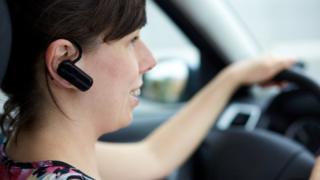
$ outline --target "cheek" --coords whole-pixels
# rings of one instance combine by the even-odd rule
[[[88,101],[90,101],[91,112],[98,118],[104,117],[108,117],[108,120],[102,118],[103,122],[115,122],[115,126],[126,126],[128,123],[122,124],[126,121],[131,118],[131,108],[129,108],[129,93],[132,88],[137,85],[139,78],[139,71],[138,64],[135,57],[122,53],[122,56],[108,55],[106,54],[98,56],[92,57],[92,59],[88,59],[88,61],[91,61],[87,71],[90,72],[90,77],[91,75],[94,81],[93,87],[90,90],[90,97],[88,97]]]
[[[91,75],[94,81],[94,83],[92,89],[93,90],[95,94],[93,94],[94,96],[99,98],[102,99],[106,99],[111,100],[116,97],[119,99],[119,95],[121,95],[126,89],[129,82],[129,78],[124,75],[128,73],[127,71],[126,73],[125,68],[122,68],[126,65],[122,63],[121,64],[122,59],[114,58],[108,58],[102,59],[100,58],[96,60],[91,69],[92,75]]]
[[[97,55],[90,64],[90,72],[91,72],[94,79],[94,81],[99,81],[96,83],[100,83],[100,81],[105,82],[106,80],[113,81],[117,81],[114,83],[119,84],[123,83],[121,82],[127,83],[136,76],[139,75],[138,63],[137,62],[132,54],[127,52],[124,50],[119,50],[112,53],[105,52],[104,54]]]

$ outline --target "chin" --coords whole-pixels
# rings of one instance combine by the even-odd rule
[[[132,115],[129,115],[131,116],[118,120],[118,122],[115,122],[111,127],[109,124],[108,128],[107,126],[104,132],[105,133],[112,133],[117,131],[123,128],[125,128],[129,126],[130,124],[131,126],[132,120]]]
[[[123,121],[122,121],[121,125],[119,129],[121,129],[127,127],[131,125],[132,121],[133,118],[131,117],[127,119]]]

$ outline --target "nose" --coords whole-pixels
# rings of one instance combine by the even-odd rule
[[[149,71],[154,67],[156,66],[156,61],[148,47],[141,41],[139,44],[140,44],[139,51],[139,62],[140,74],[143,74]]]

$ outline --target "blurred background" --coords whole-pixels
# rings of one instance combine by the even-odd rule
[[[256,52],[249,55],[242,55],[244,50],[240,49],[233,45],[227,45],[233,43],[228,36],[224,37],[220,36],[221,44],[226,44],[227,50],[226,54],[230,54],[231,60],[235,61],[251,57],[256,54],[271,53],[277,55],[293,57],[303,61],[307,72],[311,76],[319,80],[320,74],[320,25],[319,21],[320,13],[319,9],[320,5],[320,1],[316,0],[300,1],[302,0],[254,0],[214,0],[213,2],[223,5],[224,10],[230,15],[236,23],[241,25],[242,31],[245,31],[255,43],[255,47],[251,48]],[[142,38],[151,49],[158,61],[166,60],[167,65],[172,59],[172,64],[175,64],[175,71],[168,72],[168,68],[160,68],[156,67],[147,77],[145,89],[151,88],[153,91],[144,91],[144,97],[160,102],[177,102],[180,96],[179,92],[182,93],[187,76],[185,64],[189,67],[196,69],[199,67],[200,57],[198,49],[192,44],[172,21],[152,0],[148,0],[148,6],[147,10],[148,16],[148,25],[143,29]],[[221,21],[228,21],[228,16],[220,16]],[[224,28],[217,27],[217,31],[224,31]],[[180,64],[180,69],[177,60],[186,62]],[[174,88],[169,88],[170,84],[176,84]],[[200,7],[201,1],[210,1],[208,0],[198,0]],[[155,80],[157,83],[147,83]],[[148,77],[153,80],[148,82]],[[192,9],[196,11],[197,7]],[[210,20],[208,15],[208,22]],[[170,81],[169,79],[175,79]]]

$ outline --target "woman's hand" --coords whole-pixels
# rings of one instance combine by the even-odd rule
[[[258,83],[264,84],[270,80],[276,75],[283,70],[290,68],[295,62],[293,59],[277,58],[270,56],[264,56],[266,57],[262,57],[250,60],[242,61],[231,65],[224,70],[232,75],[230,76],[233,77],[239,85],[247,85],[251,84]]]

